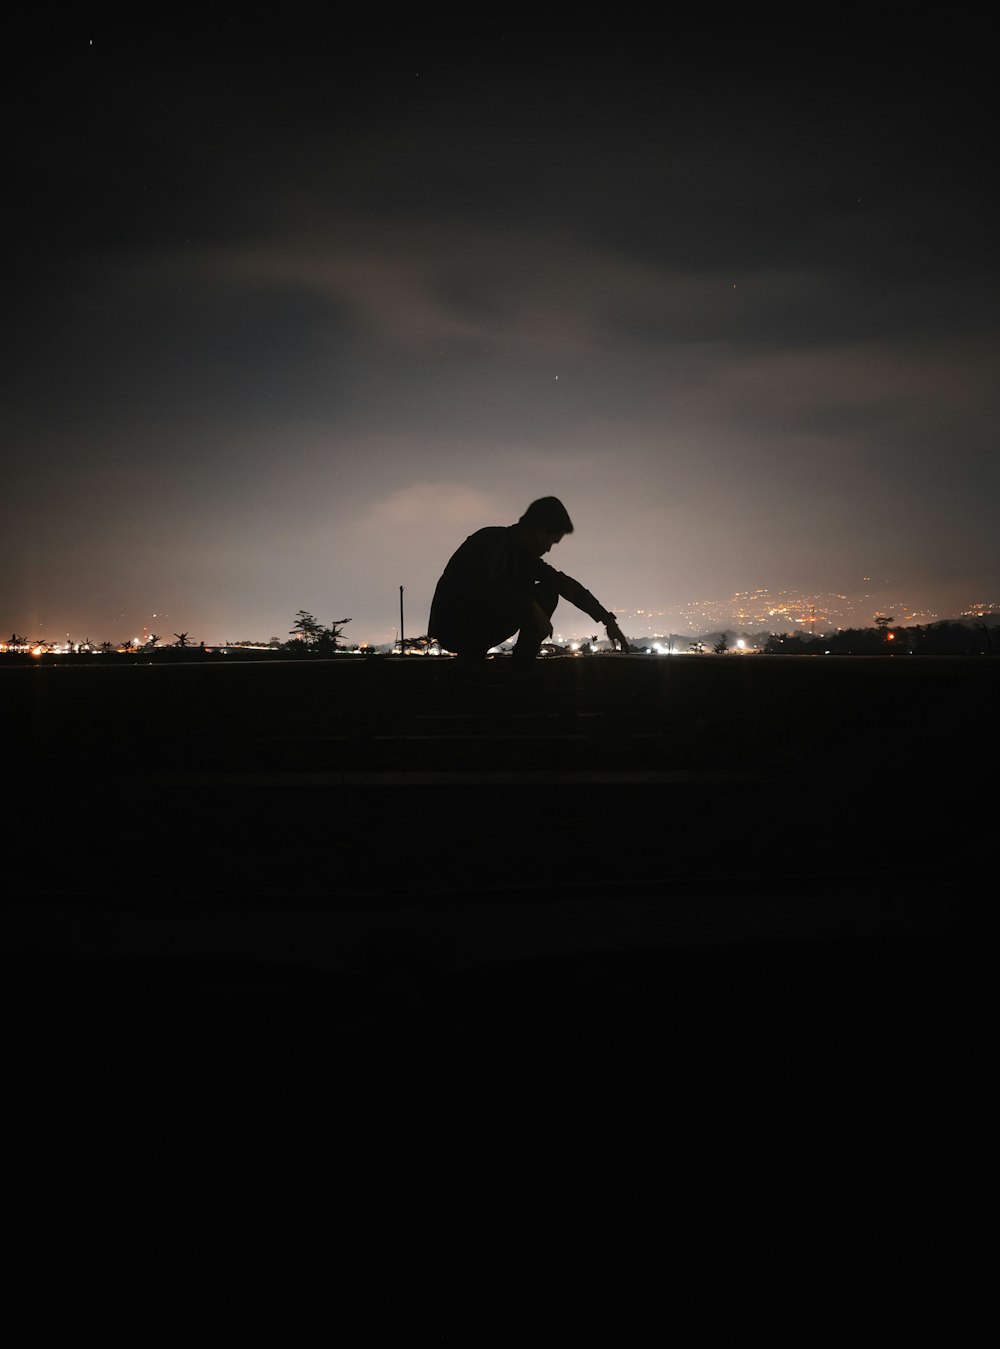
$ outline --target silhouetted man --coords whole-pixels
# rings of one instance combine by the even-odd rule
[[[594,596],[577,581],[542,561],[544,554],[574,528],[563,504],[553,496],[534,501],[516,524],[506,527],[486,527],[469,536],[449,561],[437,585],[431,607],[428,634],[463,658],[483,658],[492,647],[519,633],[513,656],[520,661],[534,659],[542,642],[552,634],[551,617],[561,596],[606,627],[607,636],[627,652],[629,648],[613,613],[604,609]]]

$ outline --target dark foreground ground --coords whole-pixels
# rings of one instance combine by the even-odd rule
[[[506,1345],[731,1343],[755,1333],[794,1343],[972,1327],[992,1305],[996,1208],[995,1007],[995,713],[1000,661],[595,658],[540,662],[526,680],[501,661],[469,683],[452,662],[419,659],[272,665],[0,669],[13,808],[7,812],[3,925],[6,1125],[2,1262],[9,1310],[29,1312],[39,1331],[175,1340],[201,1332],[304,1343]]]

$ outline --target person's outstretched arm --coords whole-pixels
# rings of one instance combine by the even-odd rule
[[[619,643],[621,651],[627,653],[631,649],[619,627],[614,613],[604,608],[594,595],[575,579],[553,568],[548,564],[539,560],[537,574],[539,579],[546,579],[555,584],[557,590],[560,595],[596,621],[605,624],[608,637],[611,641]]]

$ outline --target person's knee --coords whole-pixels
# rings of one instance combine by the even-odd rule
[[[540,581],[536,586],[534,597],[535,601],[550,619],[558,603],[559,596],[557,588]]]

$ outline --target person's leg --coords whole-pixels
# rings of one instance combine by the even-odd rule
[[[522,625],[513,653],[513,658],[519,661],[531,661],[537,657],[541,644],[548,636],[548,631],[537,622],[530,622]],[[558,590],[541,582],[536,582],[533,597],[547,620],[551,619],[558,602]]]
[[[446,650],[453,651],[462,663],[478,663],[484,662],[490,648],[507,639],[511,631],[510,627],[505,627],[503,623],[487,625],[479,622],[460,626],[448,632],[441,640]]]

